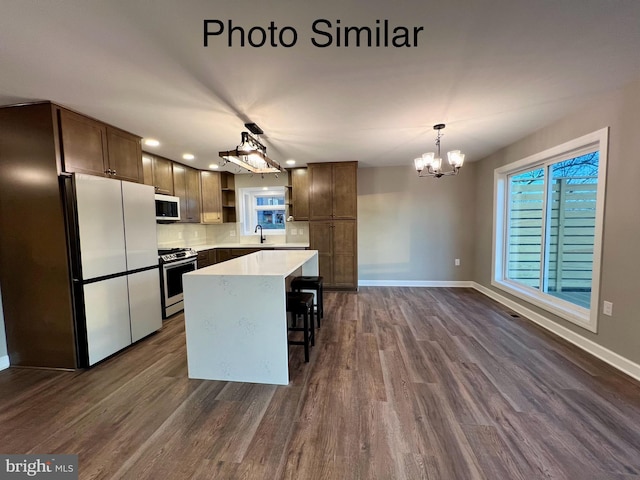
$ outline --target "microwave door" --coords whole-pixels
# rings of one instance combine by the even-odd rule
[[[155,198],[156,212],[156,219],[159,221],[180,221],[180,203],[178,197],[169,196],[156,194]]]

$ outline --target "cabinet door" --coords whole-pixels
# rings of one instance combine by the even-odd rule
[[[232,248],[231,251],[231,258],[237,258],[254,253],[261,250],[262,249],[256,248]]]
[[[128,282],[130,323],[131,333],[131,341],[135,342],[162,328],[162,319],[159,269],[152,269],[132,274],[127,276]]]
[[[333,219],[355,219],[357,216],[357,164],[352,161],[333,165]]]
[[[174,195],[173,186],[173,176],[172,161],[158,157],[153,157],[153,171],[154,185],[157,193],[169,195]]]
[[[69,172],[76,172],[102,176],[106,176],[107,164],[107,145],[106,126],[96,121],[75,113],[60,109],[60,126],[62,134],[62,147],[64,171]]]
[[[221,191],[220,174],[216,172],[201,171],[202,203],[202,223],[222,223],[222,208]]]
[[[111,175],[115,178],[132,182],[141,183],[142,179],[142,167],[140,138],[126,132],[111,127],[107,127],[108,165],[112,172]]]
[[[309,220],[309,191],[308,170],[305,168],[298,168],[290,171],[292,188],[291,195],[292,195],[291,202],[293,207],[292,214],[295,220]]]
[[[324,277],[324,281],[328,287],[333,286],[333,229],[331,221],[313,221],[309,223],[309,235],[310,249],[314,250],[318,250],[318,257],[319,275]]]
[[[216,249],[216,263],[220,263],[231,259],[235,257],[232,256],[232,249],[224,248],[222,249]]]
[[[210,250],[205,250],[198,252],[197,259],[197,268],[199,269],[204,268],[210,265],[211,265],[209,254]]]
[[[180,223],[189,222],[187,211],[188,207],[187,188],[186,167],[179,164],[173,163],[172,167],[173,171],[173,195],[179,197],[180,201]]]
[[[148,154],[144,153],[142,155],[142,162],[143,182],[144,184],[153,186],[155,187],[153,176],[153,156]]]
[[[192,168],[185,167],[186,179],[186,195],[187,199],[186,218],[188,222],[196,223],[200,223],[201,213],[200,175],[198,171]]]
[[[309,211],[309,220],[327,220],[332,219],[333,211],[332,186],[333,182],[332,175],[332,164],[316,164],[308,166],[308,171],[310,188]]]
[[[341,288],[357,288],[357,224],[355,220],[337,220],[333,222],[333,286]]]

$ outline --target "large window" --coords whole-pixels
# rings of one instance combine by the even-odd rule
[[[598,293],[607,143],[607,130],[605,129],[496,170],[495,182],[496,204],[493,284],[511,293],[593,331],[597,329]]]
[[[242,188],[240,192],[242,200],[241,202],[242,232],[243,235],[253,235],[257,225],[261,225],[264,235],[273,234],[285,235],[285,215],[286,211],[284,186],[278,187],[268,187]]]

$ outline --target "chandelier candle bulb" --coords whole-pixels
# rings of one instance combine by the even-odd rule
[[[465,155],[460,152],[460,150],[456,150],[448,152],[448,160],[450,165],[454,167],[461,167],[463,164]]]
[[[429,153],[425,153],[422,155],[423,165],[426,166],[431,166],[434,160],[435,154],[434,152],[427,152]]]

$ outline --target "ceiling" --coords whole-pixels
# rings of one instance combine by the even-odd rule
[[[106,1],[66,0],[0,0],[0,105],[37,100],[50,100],[145,137],[161,141],[155,152],[180,162],[183,152],[193,153],[197,158],[189,163],[201,169],[219,160],[217,153],[237,146],[244,122],[255,122],[264,130],[269,156],[282,163],[293,158],[299,166],[311,162],[358,160],[361,167],[413,164],[411,159],[434,147],[433,124],[445,122],[442,150],[461,149],[470,161],[477,160],[575,110],[586,99],[640,78],[640,3],[636,0],[450,0],[437,2],[420,0],[325,0],[321,2],[286,0],[112,0]],[[422,27],[414,47],[355,46],[337,45],[337,36],[346,26],[369,27],[373,30],[387,20],[391,29],[406,26],[413,44],[413,27]],[[226,34],[229,22],[246,30],[261,26],[268,35],[263,47],[241,46],[238,30],[230,43]],[[226,32],[209,37],[209,47],[203,47],[204,20],[221,20]],[[269,29],[272,21],[277,46],[270,46]],[[298,39],[290,48],[280,44],[292,42],[294,28]],[[260,41],[259,29],[253,30],[254,43]]]

